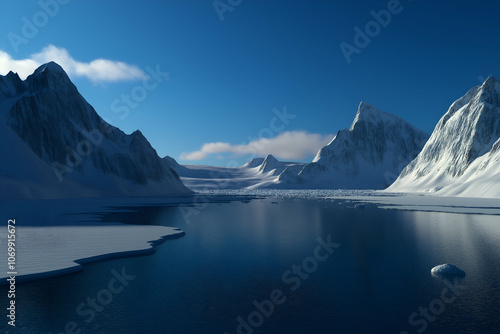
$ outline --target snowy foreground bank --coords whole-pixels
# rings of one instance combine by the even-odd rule
[[[68,226],[20,227],[16,228],[16,269],[17,273],[16,280],[21,281],[49,277],[83,270],[81,264],[121,256],[145,254],[154,252],[154,245],[168,238],[182,236],[183,232],[175,228],[159,226],[148,226],[126,225],[117,223],[103,226]],[[6,245],[7,241],[7,235],[3,230],[0,234],[0,244]],[[0,252],[0,263],[7,264],[7,252]],[[5,284],[6,272],[2,272],[1,281]]]
[[[5,201],[1,203],[2,221],[6,222],[0,230],[0,245],[7,245],[8,230],[6,224],[8,220],[15,219],[15,267],[17,282],[55,276],[84,270],[81,264],[118,257],[153,253],[156,245],[167,239],[184,236],[184,232],[176,228],[161,226],[139,225],[128,225],[120,223],[101,223],[101,216],[107,212],[124,212],[124,208],[134,205],[175,205],[192,200],[189,198],[86,198],[82,199]],[[0,263],[7,268],[8,252],[0,252]],[[0,273],[1,284],[6,284],[7,271]]]
[[[117,222],[102,222],[102,217],[109,213],[118,213],[135,212],[134,207],[161,207],[192,206],[193,204],[209,202],[218,203],[250,198],[246,196],[202,195],[202,202],[195,194],[176,197],[130,197],[59,199],[51,200],[13,200],[0,202],[0,218],[3,223],[0,232],[0,244],[7,248],[8,233],[7,222],[15,219],[15,261],[16,281],[23,281],[51,277],[84,270],[82,264],[119,257],[154,253],[156,245],[168,239],[182,237],[185,233],[177,228],[162,226],[145,225],[147,221],[137,221],[137,225],[124,224]],[[6,251],[0,253],[0,263],[7,269],[8,255]],[[6,270],[0,274],[0,284],[6,284],[9,276]]]

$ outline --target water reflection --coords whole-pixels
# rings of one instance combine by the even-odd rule
[[[104,214],[104,220],[180,227],[186,233],[185,237],[162,244],[155,255],[114,260],[87,265],[84,273],[24,284],[19,293],[19,320],[27,333],[63,331],[66,321],[73,319],[88,333],[184,333],[235,333],[236,317],[247,315],[254,310],[253,301],[268,298],[271,291],[278,288],[286,292],[287,299],[255,333],[399,333],[402,329],[414,334],[418,328],[407,322],[410,315],[439,296],[445,286],[442,280],[431,276],[430,271],[437,264],[452,263],[466,271],[468,275],[460,282],[468,288],[429,325],[425,333],[486,333],[500,330],[498,311],[500,307],[500,293],[499,289],[500,227],[497,216],[454,214],[410,211],[382,210],[370,205],[363,209],[354,209],[335,201],[283,199],[255,199],[247,203],[239,202],[208,205],[187,224],[178,207],[130,206],[134,212]],[[124,267],[137,277],[124,292],[88,325],[74,312],[78,304],[101,289],[109,279],[111,269]],[[319,237],[329,237],[341,245],[329,259],[323,263],[293,293],[282,280],[282,273],[312,254]]]

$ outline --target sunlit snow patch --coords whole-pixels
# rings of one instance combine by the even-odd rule
[[[436,266],[430,270],[433,276],[434,275],[447,275],[454,276],[463,277],[467,274],[464,271],[455,266],[451,264],[443,264]]]

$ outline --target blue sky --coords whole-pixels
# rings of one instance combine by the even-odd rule
[[[0,1],[0,75],[12,68],[27,71],[35,64],[50,57],[63,57],[67,66],[63,65],[82,94],[104,119],[128,133],[140,129],[162,157],[169,154],[183,163],[223,165],[242,164],[251,156],[272,153],[283,159],[310,161],[317,150],[339,130],[350,126],[360,101],[368,102],[387,112],[396,114],[429,133],[452,102],[489,75],[500,76],[500,26],[498,1],[433,1],[429,0],[351,1],[230,0],[204,1],[171,0],[163,1],[115,1],[44,0],[38,1]],[[367,26],[370,35],[347,60],[340,46],[343,42],[356,48],[355,27],[366,33]],[[391,10],[390,22],[376,25],[372,11],[377,12]],[[158,70],[163,78],[156,84],[146,68]],[[127,102],[122,97],[134,93],[137,99]],[[26,24],[35,24],[36,31],[26,29]],[[91,62],[103,58],[109,62]],[[150,87],[144,89],[145,77]],[[293,117],[278,118],[285,113]]]

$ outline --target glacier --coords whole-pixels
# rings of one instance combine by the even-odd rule
[[[173,158],[167,156],[163,159],[170,162],[173,169],[177,172],[184,184],[194,191],[240,189],[246,189],[254,187],[261,184],[273,184],[276,178],[287,169],[292,169],[298,172],[306,164],[297,162],[288,162],[280,161],[272,155],[268,155],[264,157],[253,158],[242,166],[238,167],[223,167],[199,165],[182,165],[172,162]]]

